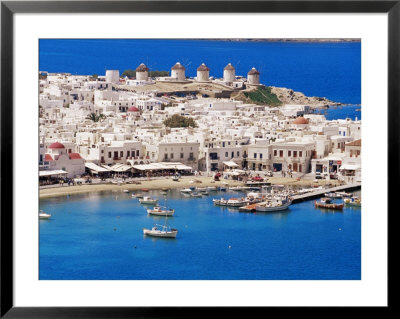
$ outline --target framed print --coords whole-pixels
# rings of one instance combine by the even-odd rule
[[[393,183],[398,176],[398,156],[399,26],[400,4],[396,1],[55,1],[1,1],[1,316],[7,318],[74,316],[82,318],[191,317],[193,312],[220,314],[241,310],[265,314],[285,307],[298,310],[355,307],[390,308],[388,269],[389,213],[394,194]]]

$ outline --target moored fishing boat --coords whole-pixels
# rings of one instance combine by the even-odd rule
[[[220,199],[213,199],[213,203],[218,206],[227,206],[227,202],[229,201],[223,198]]]
[[[343,203],[338,204],[334,203],[327,203],[319,202],[315,201],[315,207],[318,208],[322,208],[336,210],[342,210],[344,205]]]
[[[174,209],[172,209],[165,207],[160,206],[156,206],[152,209],[147,209],[147,213],[151,215],[164,216],[172,216],[174,213]]]
[[[193,191],[190,195],[191,197],[200,198],[202,197],[202,194],[196,191]]]
[[[289,197],[285,196],[286,197],[274,197],[260,203],[256,204],[256,211],[259,212],[268,212],[286,210],[291,205],[292,201],[293,200]]]
[[[233,207],[240,207],[246,205],[250,201],[245,198],[231,198],[227,200],[226,205],[226,206]]]
[[[184,188],[186,189],[181,189],[180,192],[183,193],[189,194],[192,193],[192,189],[188,188]]]
[[[346,198],[345,197],[344,202],[346,205],[346,206],[350,206],[361,207],[361,198],[354,196],[350,198]]]
[[[44,210],[40,210],[39,213],[39,219],[50,219],[51,215],[52,214],[48,214],[43,211]]]
[[[139,199],[139,202],[142,204],[157,204],[158,200],[159,199],[154,199],[149,196],[144,196],[144,197]]]
[[[169,226],[165,225],[157,225],[153,227],[152,228],[152,229],[143,228],[143,234],[146,235],[155,237],[172,238],[176,238],[178,231],[177,229],[170,228]]]

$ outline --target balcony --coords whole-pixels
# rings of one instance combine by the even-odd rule
[[[113,157],[113,160],[121,160],[121,158],[119,157]]]

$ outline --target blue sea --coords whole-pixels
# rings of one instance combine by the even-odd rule
[[[314,209],[313,200],[291,205],[289,210],[277,213],[241,213],[235,210],[213,206],[212,198],[241,195],[233,193],[212,195],[201,198],[185,198],[177,191],[170,191],[167,197],[167,204],[176,210],[174,217],[168,219],[168,224],[180,230],[176,239],[150,238],[143,236],[142,228],[165,223],[165,218],[148,216],[144,207],[128,194],[121,192],[96,193],[40,199],[40,208],[53,215],[50,221],[39,221],[39,278],[43,280],[71,279],[116,280],[168,280],[357,280],[361,279],[361,209],[345,208],[343,212],[332,212]],[[361,43],[294,43],[272,42],[241,42],[193,40],[40,40],[40,71],[104,75],[106,69],[135,69],[142,61],[153,70],[168,70],[178,61],[185,65],[187,76],[195,76],[197,67],[204,62],[211,68],[210,75],[221,77],[226,63],[233,63],[237,75],[245,75],[254,66],[261,72],[261,82],[266,85],[290,88],[310,96],[326,97],[331,100],[349,105],[319,111],[329,120],[348,117],[361,120]],[[149,193],[163,202],[164,198],[158,191]]]
[[[159,199],[160,203],[176,209],[174,216],[168,218],[151,216],[147,214],[145,205],[140,204],[137,198],[132,198],[131,194],[120,191],[66,196],[40,200],[40,209],[52,214],[51,220],[40,220],[40,259],[39,276],[41,280],[61,279],[70,280],[78,279],[109,280],[317,280],[361,280],[361,210],[357,208],[345,208],[342,212],[328,211],[314,208],[313,200],[292,204],[287,211],[272,213],[243,213],[234,208],[221,207],[213,205],[212,198],[244,196],[242,193],[227,192],[213,193],[202,198],[187,198],[177,190],[170,190],[167,196],[152,190],[149,195]],[[165,224],[178,229],[177,239],[144,237],[141,229]]]
[[[260,82],[266,85],[289,88],[302,92],[307,96],[325,97],[333,101],[348,104],[361,104],[361,42],[323,43],[254,42],[213,41],[207,40],[155,39],[41,39],[39,45],[39,69],[42,71],[92,75],[93,74],[104,75],[107,69],[116,69],[121,72],[128,69],[135,69],[140,63],[144,63],[152,70],[163,70],[168,71],[178,61],[185,66],[187,76],[196,76],[196,69],[203,61],[210,69],[210,75],[216,77],[222,77],[224,67],[230,62],[236,69],[236,74],[246,76],[248,71],[253,67],[260,71]]]

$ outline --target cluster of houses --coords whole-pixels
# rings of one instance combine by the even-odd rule
[[[321,174],[329,178],[341,178],[351,183],[361,180],[361,121],[354,121],[350,119],[327,121],[323,115],[312,114],[308,105],[285,105],[277,108],[264,105],[247,104],[228,98],[192,97],[176,99],[172,96],[160,95],[153,91],[139,92],[120,89],[126,87],[149,85],[153,82],[162,81],[186,82],[185,68],[178,62],[172,68],[170,77],[151,79],[148,74],[149,69],[143,64],[137,66],[135,79],[121,78],[118,70],[108,70],[105,75],[95,78],[91,76],[73,75],[66,73],[46,73],[40,80],[40,97],[39,101],[40,119],[39,176],[43,179],[59,176],[72,178],[86,174],[147,176],[153,174],[189,173],[196,171],[211,173],[215,171],[269,171],[276,172],[291,171],[300,177],[309,174]],[[233,66],[229,63],[224,70],[224,77],[220,79],[209,78],[209,67],[202,63],[197,70],[197,76],[194,81],[204,82],[211,81],[240,88],[249,85],[259,85],[259,72],[254,68],[249,71],[247,78],[237,77]],[[174,128],[166,127],[162,122],[176,114],[192,118],[198,127]]]

